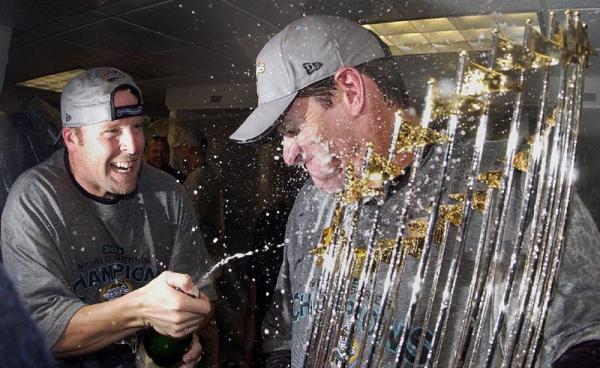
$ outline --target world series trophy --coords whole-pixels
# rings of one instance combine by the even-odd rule
[[[557,273],[564,246],[564,232],[570,199],[583,90],[583,74],[593,50],[588,41],[586,27],[575,13],[567,11],[561,21],[551,12],[546,31],[540,34],[528,22],[521,45],[495,32],[485,64],[470,59],[466,52],[461,52],[454,91],[444,91],[435,80],[430,80],[419,125],[404,120],[398,112],[387,157],[378,156],[368,145],[363,168],[347,167],[344,190],[338,194],[331,220],[311,252],[319,302],[309,324],[310,334],[305,349],[305,367],[408,367],[532,367],[538,361],[549,304],[556,285]],[[491,111],[498,102],[513,115],[502,128],[508,135],[500,149],[487,149],[492,135]],[[391,221],[384,223],[384,201],[397,180],[404,180],[403,198]],[[525,96],[533,94],[540,100],[535,123],[522,122]],[[406,171],[393,165],[395,155],[413,154],[413,163]],[[550,84],[550,73],[561,75],[556,86]]]

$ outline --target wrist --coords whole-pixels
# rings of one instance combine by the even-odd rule
[[[143,328],[151,326],[151,325],[146,317],[146,304],[140,288],[129,293],[118,299],[124,304],[120,306],[121,310],[125,315],[127,327],[138,328]]]

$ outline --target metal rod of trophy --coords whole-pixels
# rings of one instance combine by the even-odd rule
[[[492,258],[487,256],[485,261],[483,258],[485,252],[489,252],[486,246],[490,243],[487,238],[488,229],[491,213],[490,209],[493,203],[495,187],[489,186],[485,193],[484,215],[474,263],[473,277],[469,285],[469,289],[467,295],[467,309],[460,328],[460,335],[457,346],[451,358],[451,367],[462,367],[465,360],[473,331],[474,323],[474,316],[477,315],[477,307],[483,291],[484,280],[489,269],[489,262]]]
[[[467,186],[462,210],[461,219],[455,239],[455,243],[451,258],[442,300],[436,323],[433,331],[433,335],[428,356],[428,365],[432,364],[430,359],[434,358],[433,365],[437,366],[439,359],[447,324],[449,314],[455,289],[457,275],[460,269],[461,261],[464,249],[467,239],[467,227],[471,218],[473,197],[487,131],[489,112],[489,103],[491,91],[487,90],[482,94],[481,99],[484,103],[485,108],[480,116],[471,158],[469,172],[467,176]],[[496,65],[496,58],[498,43],[499,42],[497,33],[494,33],[494,37],[493,44],[489,59],[489,71],[495,71]]]
[[[557,281],[558,269],[564,245],[564,240],[562,235],[558,240],[549,275],[548,285],[545,292],[540,314],[540,319],[539,326],[533,338],[531,351],[528,358],[528,362],[534,363],[542,341],[541,337],[541,333],[544,329],[549,302],[555,285]],[[568,159],[569,163],[569,174],[567,175],[566,192],[565,196],[568,202],[570,200],[572,183],[574,172],[574,161],[576,149],[576,140],[574,140],[572,150]],[[575,120],[573,136],[577,137],[578,131],[580,108],[581,110],[581,95],[583,88],[583,83],[577,84],[578,96],[576,100],[578,103]],[[565,205],[561,212],[559,221],[564,233],[564,228],[566,221],[567,209]],[[582,68],[580,64],[579,69],[581,81],[582,79]]]
[[[493,223],[491,241],[493,250],[492,270],[498,265],[499,249],[508,213],[508,204],[512,189],[512,164],[518,142],[518,132],[522,107],[523,94],[520,90],[523,83],[524,70],[521,68],[516,88],[517,92],[513,109],[513,117],[511,123],[510,130],[505,157],[505,165],[502,174],[500,189],[498,196],[498,209],[493,217],[492,224]],[[487,313],[488,307],[490,291],[484,293],[489,297],[483,298],[483,308],[479,308],[482,312],[479,319],[482,320]],[[493,270],[491,275],[484,274],[487,279],[486,288],[491,289],[495,276]],[[493,353],[495,342],[496,334],[492,334],[492,348],[489,350]],[[500,325],[503,316],[499,318],[501,319],[496,321],[496,325]],[[516,253],[513,253],[513,259],[516,259]],[[476,329],[478,335],[482,329]],[[476,336],[476,342],[481,338]],[[505,299],[509,298],[505,296]]]
[[[419,169],[419,164],[423,156],[424,148],[417,145],[415,152],[414,163],[411,169],[409,178],[406,186],[407,190],[405,194],[404,203],[399,217],[396,222],[397,228],[403,228],[406,221],[406,217],[408,213],[408,206],[412,196],[414,183]],[[433,80],[430,80],[426,100],[432,102],[426,105],[421,124],[421,128],[428,129],[428,127],[432,112],[433,92]],[[394,241],[389,268],[394,264],[403,265],[406,253],[399,243],[399,236]],[[394,141],[390,149],[388,156],[390,163],[396,153],[401,153],[406,149],[413,150],[412,148],[406,147],[415,144],[415,142]],[[358,362],[362,361],[364,354],[367,350],[368,336],[364,336],[360,346]],[[378,313],[379,319],[375,322],[376,326],[372,336],[378,336],[381,329],[381,324],[383,320],[383,312]],[[373,361],[374,345],[378,338],[374,338],[368,348],[369,351],[367,364],[372,365]],[[376,295],[373,292],[367,307],[367,315],[371,315],[374,305]],[[388,296],[389,290],[384,288],[382,297],[385,301]],[[379,273],[379,268],[384,262],[380,261],[377,266],[374,274]],[[402,274],[402,269],[397,269],[400,274]],[[368,269],[371,269],[372,265],[367,265]],[[380,253],[383,253],[383,248]]]
[[[361,275],[359,279],[359,297],[355,298],[355,302],[361,300],[362,291],[368,286],[370,281],[374,281],[378,269],[373,270],[375,265],[380,264],[372,252],[382,249],[375,249],[372,245],[377,233],[380,214],[378,210],[383,203],[383,196],[386,191],[385,186],[380,194],[376,212],[375,217],[371,231],[369,231],[370,235],[367,241],[367,255],[361,271]],[[397,141],[402,123],[401,115],[397,113],[393,136],[388,153],[387,162],[391,163],[396,153]],[[357,308],[359,303],[354,303],[355,308],[352,314],[352,318],[348,326],[349,332],[344,338],[345,342],[342,342],[341,346],[345,351],[346,356],[352,346],[348,343],[352,341],[354,332],[354,326],[357,320]],[[372,294],[368,304],[368,310],[372,310],[374,295]],[[363,346],[368,336],[364,336],[361,346]],[[415,179],[409,179],[409,184]],[[380,175],[374,172],[373,175]]]
[[[544,233],[542,234],[540,263],[536,271],[532,294],[534,295],[528,306],[527,313],[528,318],[523,329],[525,332],[525,337],[521,339],[517,353],[517,363],[520,364],[523,357],[531,349],[530,345],[532,344],[531,337],[543,322],[540,318],[540,309],[543,302],[547,279],[552,276],[548,270],[557,248],[557,240],[562,238],[562,226],[557,219],[560,214],[560,208],[564,206],[559,203],[564,197],[564,185],[561,184],[563,175],[556,177],[558,185],[554,185],[553,189],[549,196],[553,200],[551,209],[549,211],[549,217],[546,221],[546,225],[543,229]],[[560,149],[560,157],[569,156],[566,150]],[[561,158],[561,166],[568,160]],[[561,167],[560,171],[564,171]]]
[[[417,274],[415,281],[412,285],[412,290],[411,303],[405,317],[405,322],[400,335],[401,337],[396,356],[396,364],[400,365],[406,351],[407,338],[413,322],[417,304],[419,300],[423,282],[429,266],[430,248],[434,238],[434,234],[441,227],[443,230],[442,240],[440,247],[444,248],[447,238],[448,223],[438,220],[443,216],[441,211],[443,208],[441,201],[446,183],[450,158],[453,157],[454,139],[460,116],[460,99],[456,100],[457,105],[451,108],[456,110],[451,113],[447,130],[449,138],[452,137],[452,141],[447,145],[443,155],[443,168],[436,193],[439,194],[432,200],[433,205],[427,220],[427,225],[426,234],[423,240],[423,252],[418,267]],[[457,91],[459,91],[464,79],[467,62],[466,52],[461,54],[457,85]],[[401,280],[397,280],[396,293],[397,293]],[[436,225],[436,221],[439,221],[445,225]],[[456,92],[455,97],[460,96]],[[423,333],[421,339],[425,338]],[[420,343],[421,348],[424,346]]]
[[[320,366],[328,348],[330,340],[329,336],[333,327],[333,321],[339,320],[340,308],[342,296],[346,294],[348,289],[347,276],[351,270],[355,260],[352,256],[353,249],[348,241],[356,233],[355,229],[358,219],[359,209],[354,201],[348,201],[347,193],[340,193],[337,198],[340,209],[340,219],[336,231],[340,235],[337,241],[332,242],[332,246],[327,249],[327,258],[333,260],[325,264],[327,275],[334,274],[326,285],[324,298],[327,302],[320,305],[317,319],[311,326],[311,335],[307,348],[307,361],[304,366]],[[349,167],[347,171],[345,187],[353,189],[357,182],[353,168]]]
[[[479,351],[482,335],[482,324],[488,312],[491,294],[492,294],[492,285],[494,284],[496,269],[499,265],[499,251],[500,247],[499,236],[503,231],[505,221],[501,220],[506,218],[503,213],[507,208],[504,202],[508,197],[506,190],[503,190],[499,199],[500,208],[497,214],[500,218],[494,217],[493,223],[498,223],[501,225],[493,229],[491,238],[493,243],[491,252],[493,255],[489,272],[487,266],[480,276],[485,281],[486,289],[483,293],[478,289],[478,299],[472,302],[477,304],[474,307],[473,315],[479,315],[479,326],[476,328],[469,327],[468,330],[472,330],[471,337],[467,337],[467,341],[462,343],[462,347],[463,355],[471,339],[474,338],[473,347],[472,351]],[[502,182],[503,188],[507,188],[507,183],[510,183],[510,179],[511,168],[507,165],[512,165],[513,160],[508,158],[503,174],[503,178]],[[511,130],[512,138],[509,138],[509,144],[507,147],[507,156],[511,158],[514,154],[516,134],[516,130]],[[475,363],[476,355],[472,354],[469,366],[473,366]],[[515,120],[516,113],[520,113],[518,106],[515,106],[513,117],[513,123]],[[522,226],[525,221],[521,216],[520,222]],[[470,313],[464,319],[470,321]],[[463,329],[462,334],[467,333]]]
[[[401,329],[400,338],[395,358],[395,365],[400,366],[405,352],[407,339],[414,315],[417,303],[419,299],[427,262],[435,228],[435,222],[437,218],[441,200],[446,181],[446,175],[448,167],[448,160],[452,155],[454,147],[455,135],[459,119],[458,112],[454,111],[449,118],[448,125],[446,132],[448,142],[445,144],[442,161],[443,163],[441,172],[439,176],[439,183],[433,199],[427,226],[421,257],[418,264],[417,269],[412,288],[409,306],[404,319],[404,323]],[[456,91],[460,92],[466,70],[467,56],[465,52],[461,52],[459,60],[459,66],[457,74],[457,82]],[[393,265],[386,276],[385,285],[393,285],[393,289],[396,290],[400,288],[400,281],[396,279],[396,270],[397,264],[393,262],[390,264]],[[385,300],[383,300],[380,307],[383,312],[387,302],[388,295],[384,294]],[[399,231],[398,240],[403,235]],[[376,337],[381,337],[379,332]],[[377,326],[380,327],[378,322]]]
[[[480,268],[481,254],[485,246],[481,244],[482,238],[478,244],[473,275],[469,288],[467,300],[471,301],[468,305],[460,328],[461,333],[457,347],[454,352],[452,359],[454,367],[461,366],[465,360],[473,331],[473,324],[478,314],[478,306],[483,294],[483,290],[484,280],[488,278],[490,257],[488,257],[484,267]],[[541,67],[544,62],[536,60],[531,51],[527,49],[527,44],[532,36],[531,22],[527,22],[527,30],[524,36],[524,46],[518,47],[508,40],[503,39],[501,49],[505,52],[500,54],[497,61],[501,67],[507,70],[531,68],[531,64],[538,63]],[[521,114],[521,109],[517,107],[522,103],[519,101],[517,106],[513,111],[513,122],[515,119],[515,114]],[[482,233],[487,233],[487,226],[490,220],[486,220],[482,222]],[[544,89],[542,90],[547,91],[547,85],[548,73],[546,73]],[[522,217],[519,223],[522,228],[525,223]],[[528,175],[529,179],[525,182],[530,183],[534,176]],[[523,85],[522,72],[519,84]],[[488,189],[488,199],[493,193]],[[487,217],[492,212],[487,210]],[[488,253],[494,254],[493,248]],[[526,184],[527,189],[532,185]],[[545,96],[542,103],[545,105]],[[539,133],[534,136],[539,138]],[[525,202],[523,207],[528,207]],[[518,102],[521,97],[517,97]],[[489,208],[488,205],[483,208]],[[542,95],[546,95],[545,91]],[[542,118],[540,115],[540,122]]]
[[[543,191],[539,186],[542,182],[540,179],[545,175],[545,167],[544,160],[548,137],[546,132],[542,138],[542,129],[545,119],[545,113],[548,97],[548,90],[550,66],[553,62],[547,62],[543,68],[542,91],[541,91],[539,111],[534,132],[526,168],[525,188],[523,201],[519,218],[531,219],[529,226],[536,228]],[[514,346],[519,337],[523,324],[525,304],[529,299],[533,280],[532,273],[535,268],[537,257],[536,247],[529,247],[524,265],[524,269],[517,295],[518,305],[503,347],[504,357],[502,363],[503,367],[511,366]],[[516,235],[515,244],[521,244],[524,240],[525,229],[523,228],[524,222],[520,220]],[[545,33],[549,35],[553,33],[552,28],[554,24],[554,14],[550,13],[550,29]],[[543,37],[532,30],[532,37]]]
[[[324,319],[325,325],[318,326],[316,344],[317,342],[316,357],[314,363],[316,367],[322,367],[325,362],[329,361],[336,345],[337,339],[341,331],[344,319],[344,308],[348,300],[354,293],[350,293],[350,286],[352,282],[351,272],[356,260],[355,249],[356,242],[354,238],[358,232],[356,230],[358,219],[362,211],[363,182],[367,175],[369,166],[373,152],[372,145],[368,144],[366,149],[362,171],[360,178],[354,177],[350,178],[349,183],[342,194],[345,202],[350,204],[353,208],[351,220],[351,234],[349,235],[350,241],[346,246],[347,254],[344,259],[342,272],[337,272],[333,302],[326,311]],[[338,252],[335,248],[332,251],[334,255]]]
[[[517,79],[518,88],[513,106],[513,112],[505,157],[506,161],[503,171],[503,181],[501,185],[499,204],[501,203],[500,217],[497,231],[492,233],[499,239],[492,239],[498,247],[502,241],[502,236],[506,222],[505,220],[508,213],[508,200],[510,200],[512,185],[513,161],[518,143],[519,133],[524,95],[522,90],[524,85],[525,66],[519,69],[519,75]],[[491,336],[490,347],[487,354],[486,361],[486,367],[491,365],[499,332],[506,315],[504,306],[508,305],[512,289],[512,284],[516,276],[517,264],[521,250],[521,242],[516,242],[511,253],[511,261],[510,268],[504,288],[501,294],[502,298],[500,312],[497,316]],[[524,50],[531,35],[531,21],[528,21],[525,29],[523,45]],[[519,216],[520,220],[517,226],[519,228],[523,228],[526,220],[523,216]],[[521,213],[523,213],[523,209],[528,207],[527,202],[523,202],[521,206]]]
[[[432,283],[432,287],[429,293],[429,297],[427,302],[427,306],[424,319],[423,320],[423,326],[422,331],[419,337],[416,353],[414,360],[413,367],[417,367],[420,366],[421,357],[425,342],[428,330],[427,328],[433,311],[433,307],[438,285],[444,258],[444,254],[449,235],[450,223],[449,221],[445,221],[443,226],[441,227],[442,231],[440,242],[441,246],[439,247],[433,279]]]
[[[359,281],[361,296],[365,289],[373,290],[379,273],[379,267],[382,263],[382,259],[378,260],[374,255],[370,257],[365,257],[365,262],[361,274],[361,280],[364,280],[363,275],[371,274],[371,279],[367,279],[363,282]],[[377,199],[377,202],[373,224],[367,244],[367,251],[370,249],[374,251],[373,243],[378,234],[378,226],[381,219],[381,209],[384,203],[386,194],[388,193],[389,181],[387,180],[383,183],[384,187]],[[398,111],[395,118],[391,141],[388,149],[387,162],[391,164],[394,160],[396,153],[396,148],[401,129],[405,123],[402,117],[402,113]],[[358,298],[357,303],[354,307],[352,318],[351,332],[348,336],[348,341],[352,341],[354,333],[354,325],[358,318]],[[367,303],[366,315],[370,317],[376,298],[376,293],[372,292]],[[362,360],[367,341],[369,340],[367,333],[362,339],[359,350],[358,363]],[[351,348],[350,343],[346,347],[346,355],[348,355]],[[380,256],[383,254],[383,248],[379,248]],[[415,178],[411,175],[412,181]]]
[[[532,236],[531,247],[533,252],[531,257],[529,257],[527,267],[534,271],[530,277],[531,281],[529,283],[530,290],[528,292],[534,296],[524,302],[527,302],[524,314],[524,325],[521,329],[521,333],[525,332],[522,337],[516,350],[516,362],[517,366],[523,363],[518,363],[522,357],[518,357],[523,354],[529,343],[533,332],[534,325],[532,318],[539,296],[540,278],[542,274],[544,266],[543,258],[547,255],[547,238],[551,229],[552,213],[552,207],[555,201],[555,192],[557,177],[557,173],[556,162],[558,147],[556,143],[556,139],[552,139],[553,143],[545,153],[545,165],[540,172],[544,177],[539,190],[541,194],[541,198],[537,215],[534,219],[536,227],[532,227]],[[556,121],[556,127],[553,128],[553,136],[557,138],[559,129],[562,125],[562,107],[557,112]],[[563,98],[559,96],[559,102]],[[560,95],[563,95],[562,90]]]
[[[544,292],[541,299],[539,317],[536,322],[536,327],[531,350],[535,352],[538,351],[550,299],[557,276],[558,268],[562,251],[567,212],[570,199],[577,139],[582,100],[583,82],[583,70],[586,54],[578,56],[579,62],[571,65],[574,77],[569,85],[573,90],[573,98],[569,100],[570,104],[568,109],[569,113],[567,117],[567,130],[565,133],[565,141],[566,146],[564,151],[566,159],[561,161],[561,174],[560,178],[561,190],[559,204],[556,212],[557,218],[553,242],[553,251],[550,258],[549,271],[544,276]],[[574,25],[569,24],[569,31],[575,30],[584,33],[585,29],[580,25],[578,14],[575,14]],[[534,361],[536,354],[529,353],[528,360]],[[572,23],[571,19],[567,18],[568,23]]]
[[[351,255],[352,250],[349,242],[344,246],[342,255],[337,257],[342,261],[337,264],[338,275],[337,273],[333,283],[334,287],[331,291],[331,301],[322,314],[324,323],[318,326],[316,342],[317,346],[315,355],[314,366],[319,367],[327,360],[327,355],[331,348],[332,340],[332,336],[338,323],[343,319],[343,311],[340,307],[345,297],[350,291],[350,284],[344,281],[347,274],[356,265],[356,258]]]
[[[316,367],[320,367],[325,357],[330,345],[330,335],[335,321],[339,320],[342,313],[340,310],[340,298],[347,293],[348,283],[345,282],[353,264],[354,260],[352,256],[352,241],[348,241],[356,234],[355,228],[358,221],[359,211],[355,204],[346,202],[346,200],[342,198],[345,204],[343,208],[347,210],[350,206],[350,211],[344,211],[344,214],[350,216],[349,225],[344,215],[340,228],[344,232],[347,237],[341,242],[335,244],[329,251],[329,258],[336,260],[328,265],[330,273],[334,275],[330,282],[326,297],[328,302],[320,314],[321,323],[315,326],[312,342],[308,347],[315,347],[310,350],[312,359],[311,363]],[[353,170],[349,167],[348,176],[350,181],[354,183],[355,179]],[[305,366],[312,366],[308,364]]]
[[[568,116],[569,112],[568,106],[573,106],[570,102],[570,94],[565,92],[569,86],[574,82],[571,79],[566,77],[569,73],[563,69],[559,93],[559,107],[557,111],[556,127],[554,129],[554,134],[552,151],[549,163],[549,169],[550,171],[547,182],[549,183],[547,205],[549,216],[536,230],[535,234],[538,239],[535,244],[540,243],[541,261],[535,276],[534,285],[534,297],[529,303],[526,314],[529,318],[526,320],[524,330],[525,336],[520,343],[517,352],[517,362],[522,359],[522,355],[527,354],[525,349],[529,350],[529,345],[531,342],[532,334],[539,322],[533,320],[535,311],[540,304],[542,283],[547,271],[550,254],[552,244],[548,244],[548,237],[556,237],[552,233],[557,230],[557,225],[552,223],[555,219],[556,211],[552,209],[559,207],[557,197],[561,188],[558,165],[566,153],[562,148],[566,143],[558,144],[564,141],[567,134],[563,132],[571,117]]]
[[[330,319],[330,323],[324,331],[325,348],[321,352],[320,359],[316,360],[322,365],[317,365],[320,367],[329,362],[333,364],[332,354],[335,354],[339,338],[346,340],[341,334],[344,328],[345,308],[350,298],[354,298],[355,307],[357,307],[362,297],[360,294],[360,286],[358,292],[350,287],[354,282],[354,278],[352,274],[357,266],[365,270],[363,265],[366,261],[357,262],[357,241],[351,241],[349,245],[351,261],[348,272],[344,272],[340,282],[347,286],[341,290],[334,306],[335,310],[339,310],[339,314],[334,318]],[[369,165],[373,156],[373,148],[372,144],[367,144],[366,152],[364,157],[362,173],[360,179],[356,179],[358,184],[356,202],[357,200],[357,216],[361,216],[361,212],[363,197],[363,184],[368,175]],[[372,257],[372,244],[367,244],[367,248],[365,257]],[[345,357],[343,356],[336,362],[336,366],[345,365]]]
[[[400,124],[402,122],[401,115],[397,114],[393,140],[388,151],[387,161],[391,171],[398,170],[391,167],[396,155],[414,152],[413,158],[414,164],[411,169],[409,178],[407,182],[404,204],[396,224],[404,223],[412,196],[415,179],[419,170],[419,163],[422,159],[425,145],[443,139],[441,135],[433,133],[428,127],[428,118],[424,118],[421,127],[412,123]],[[380,272],[381,265],[387,262],[383,260],[383,255],[398,248],[397,241],[381,240],[377,247],[367,248],[367,252],[378,252],[377,256],[371,257],[367,256],[362,271],[362,275],[359,281],[360,286],[357,300],[362,302],[362,296],[365,289],[373,290],[375,278]],[[370,235],[367,241],[367,245],[372,245],[378,232],[380,217],[379,209],[384,203],[384,196],[387,192],[388,183],[384,181],[384,187],[378,196],[377,209],[372,228],[368,231]],[[354,327],[358,319],[359,305],[355,304],[348,332],[345,336],[346,342],[342,342],[340,346],[346,350],[346,357],[354,348],[351,344],[354,334]],[[377,294],[371,293],[366,309],[366,315],[378,314],[373,311]],[[369,336],[363,336],[358,349],[359,354],[358,361],[362,361]],[[369,175],[376,177],[381,176],[376,164],[374,170],[369,170]],[[390,178],[397,175],[384,174]],[[404,258],[403,254],[400,259]]]
[[[587,67],[587,61],[591,47],[588,42],[586,26],[580,22],[579,14],[577,11],[572,18],[567,15],[568,31],[574,33],[577,44],[571,47],[567,47],[570,51],[568,53],[572,59],[573,79],[569,86],[573,91],[573,97],[570,101],[571,105],[569,109],[570,115],[567,120],[567,145],[565,150],[567,159],[562,161],[561,172],[565,174],[561,179],[561,183],[564,187],[563,195],[558,212],[558,221],[557,234],[555,235],[556,249],[552,261],[552,267],[550,272],[546,281],[549,285],[543,300],[543,307],[547,308],[551,294],[552,285],[556,281],[557,273],[553,272],[558,266],[564,238],[564,230],[566,222],[567,211],[571,196],[571,190],[574,174],[574,165],[582,106],[582,99],[584,83],[583,75],[584,67]],[[542,325],[544,321],[545,313],[541,313]],[[576,51],[571,56],[571,50]]]
[[[550,196],[553,200],[550,210],[550,215],[544,228],[545,231],[542,238],[541,261],[538,267],[534,283],[534,297],[530,303],[531,317],[528,319],[529,325],[526,336],[525,343],[529,345],[528,349],[531,349],[531,344],[533,344],[542,320],[535,316],[539,315],[543,304],[543,300],[546,290],[546,284],[549,274],[549,269],[552,257],[556,250],[556,237],[561,235],[558,233],[559,225],[558,217],[560,210],[560,201],[564,188],[562,184],[562,178],[563,164],[559,162],[556,163],[558,175],[556,178],[557,183],[553,186],[553,190]],[[566,153],[564,149],[559,144],[559,151],[562,155]],[[532,341],[532,335],[534,336]]]
[[[394,142],[390,149],[388,160],[391,161],[396,153],[402,153],[403,150],[410,150],[414,151],[414,157],[408,181],[404,200],[404,204],[396,224],[399,227],[405,226],[408,210],[408,206],[411,201],[415,179],[420,168],[420,163],[424,154],[424,147],[427,143],[413,142]],[[428,129],[433,112],[434,80],[428,81],[428,90],[426,96],[426,102],[421,121],[421,129]],[[406,252],[400,244],[395,239],[391,258],[397,257],[401,266],[403,265]],[[368,336],[364,336],[360,345],[358,361],[361,361],[367,349]],[[367,306],[367,315],[371,315],[375,304],[376,294],[372,293]],[[369,346],[369,364],[373,363],[371,359],[374,352],[374,343],[379,340],[375,337]],[[381,317],[375,323],[380,326],[383,319],[383,314],[374,313]],[[383,264],[383,260],[377,264],[374,274],[378,274],[380,266]],[[379,331],[385,331],[376,326],[373,336],[377,336]],[[405,147],[406,145],[416,145],[416,149]],[[390,265],[395,263],[390,259]],[[382,248],[380,255],[385,251]],[[392,254],[395,250],[397,254]],[[402,269],[398,272],[402,274]],[[384,294],[388,293],[384,290]]]
[[[309,341],[306,347],[306,351],[305,355],[307,358],[306,366],[310,366],[311,359],[313,358],[316,351],[316,343],[321,326],[324,320],[324,314],[330,310],[331,306],[331,300],[330,289],[336,284],[334,271],[335,265],[334,255],[340,255],[336,248],[339,247],[344,251],[343,244],[347,235],[343,228],[344,218],[347,211],[340,194],[336,198],[335,207],[329,227],[324,230],[321,239],[321,244],[317,248],[313,249],[313,253],[316,257],[313,263],[313,273],[316,268],[322,268],[317,289],[320,301],[316,307],[316,313],[313,314],[314,318],[310,322],[311,329]],[[349,182],[354,175],[352,166],[346,169],[345,182]],[[318,264],[323,262],[323,266]]]
[[[509,349],[511,344],[518,344],[514,349],[512,360],[516,357],[519,361],[519,355],[525,353],[523,345],[523,331],[527,331],[531,325],[530,321],[533,311],[535,297],[530,296],[536,294],[534,286],[538,283],[537,280],[540,266],[540,260],[543,256],[544,249],[539,249],[542,242],[542,235],[540,231],[545,228],[544,224],[548,221],[548,216],[547,212],[549,196],[544,179],[548,176],[546,172],[550,169],[547,164],[548,158],[548,140],[550,127],[547,127],[543,135],[543,139],[545,147],[541,147],[542,152],[541,166],[539,172],[539,179],[538,188],[534,202],[534,206],[531,225],[530,223],[531,233],[530,249],[525,262],[525,268],[521,286],[519,291],[517,312],[516,317],[510,329],[510,339],[506,343]],[[512,366],[517,363],[504,363]]]

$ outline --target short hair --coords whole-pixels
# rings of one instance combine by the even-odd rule
[[[167,137],[163,136],[153,135],[148,141],[148,143],[157,142],[166,144],[168,148],[169,145]]]
[[[406,90],[399,63],[395,60],[389,47],[376,33],[370,31],[379,43],[386,57],[375,59],[361,64],[355,67],[360,72],[368,76],[374,81],[388,103],[395,105],[401,108],[409,108],[409,103],[408,94]],[[332,101],[333,91],[335,87],[333,76],[331,76],[314,83],[304,88],[298,92],[297,97],[316,97],[319,103],[325,108],[331,108],[333,105]]]
[[[399,68],[399,63],[390,56],[363,63],[357,66],[356,69],[363,74],[369,77],[374,81],[386,100],[390,103],[403,108],[409,108],[409,102],[408,95]],[[298,92],[297,97],[315,97],[324,108],[331,108],[333,105],[332,98],[335,88],[334,77],[330,76],[312,84],[302,89]]]
[[[81,126],[77,126],[79,127],[71,127],[67,129],[71,129],[71,130],[75,136],[76,137],[77,137],[79,145],[83,145],[83,130]]]

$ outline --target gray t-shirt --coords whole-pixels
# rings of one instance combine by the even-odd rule
[[[310,320],[319,302],[316,288],[320,275],[320,269],[313,266],[314,257],[307,251],[317,245],[324,228],[329,225],[333,210],[334,196],[317,190],[311,183],[307,183],[298,195],[287,224],[284,257],[271,308],[263,324],[265,336],[264,351],[292,350],[292,367],[303,367],[306,344],[309,338]],[[570,346],[586,340],[600,339],[600,310],[596,307],[600,302],[600,293],[597,286],[599,275],[596,265],[600,263],[600,235],[595,224],[579,198],[575,194],[570,207],[570,216],[557,290],[548,316],[541,366],[547,366]],[[474,212],[468,229],[466,246],[450,310],[445,342],[441,348],[441,367],[446,365],[456,344],[459,325],[466,309],[467,291],[471,277],[476,246],[480,233],[481,213]],[[394,310],[389,332],[384,335],[384,356],[381,367],[392,366],[410,298],[411,286],[419,260],[418,256],[408,255],[405,261],[403,284],[387,310]],[[433,148],[424,162],[416,183],[417,193],[409,209],[409,219],[425,215],[435,186],[433,178],[435,155]],[[395,233],[395,220],[400,212],[406,188],[401,180],[380,209],[382,213],[377,239],[391,239]],[[505,232],[503,249],[510,249],[508,242],[515,238],[517,211],[522,195],[522,187],[516,184],[509,208],[509,222]],[[375,216],[376,204],[368,202],[363,206],[357,227],[359,231],[355,244],[365,244]],[[358,342],[366,331],[371,336],[374,323],[380,316],[368,315],[365,301],[360,305],[356,332]],[[442,258],[441,280],[434,296],[438,306],[445,283],[444,276],[448,271],[448,248],[442,256],[439,245],[434,243],[431,248],[430,261]],[[415,321],[422,321],[435,267],[431,266],[426,274],[420,300],[415,311]],[[502,145],[490,141],[480,171],[498,169],[497,153]],[[375,293],[376,306],[380,302],[384,277],[388,264],[382,263],[375,287],[366,291],[365,300]],[[463,184],[458,180],[451,180],[449,193],[458,192]],[[410,363],[411,351],[416,350],[409,338],[405,358]],[[421,326],[411,325],[410,337],[419,336]],[[427,330],[431,331],[438,315],[434,308]],[[352,368],[361,366],[354,355],[350,360]],[[352,300],[346,311],[346,321],[350,317],[353,304]],[[523,175],[516,173],[516,183],[522,183]],[[449,239],[454,235],[455,228],[451,228]],[[455,167],[467,164],[458,162]]]
[[[52,155],[48,160],[22,174],[12,187],[2,215],[2,252],[5,265],[25,303],[50,345],[54,345],[63,333],[73,314],[83,306],[110,300],[143,286],[165,270],[190,274],[211,299],[216,298],[210,281],[199,279],[210,267],[212,262],[206,252],[193,208],[180,186],[171,176],[143,163],[136,192],[111,202],[92,197],[77,185],[66,166],[67,158],[62,149]],[[113,344],[99,352],[82,358],[74,365],[89,366],[126,366],[133,361],[132,351],[128,346],[122,354],[112,351],[117,344]],[[118,358],[111,355],[125,355]]]

